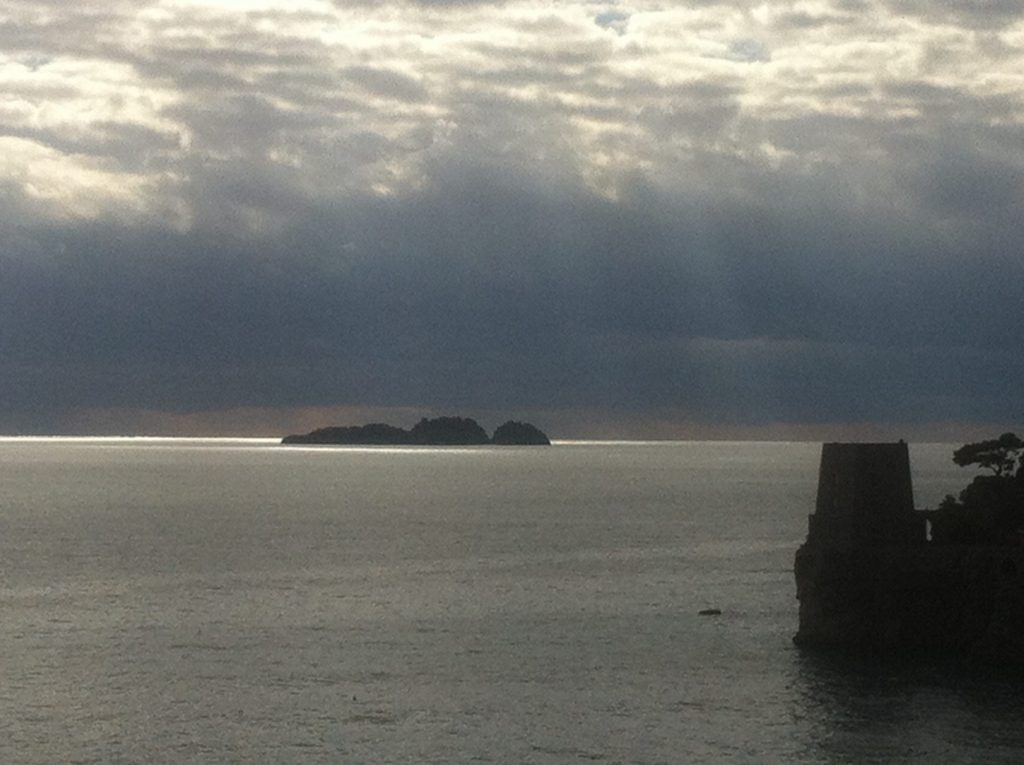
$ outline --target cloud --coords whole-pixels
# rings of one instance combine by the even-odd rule
[[[944,415],[996,418],[1011,415],[1024,332],[1015,322],[992,322],[991,314],[1024,300],[1019,262],[994,271],[989,260],[920,269],[906,249],[884,266],[861,260],[853,221],[811,221],[790,211],[722,210],[695,229],[699,211],[680,207],[672,217],[574,192],[552,197],[484,176],[464,174],[430,193],[367,203],[360,209],[326,209],[284,235],[250,243],[150,233],[126,239],[107,229],[68,243],[53,233],[35,244],[49,255],[4,262],[5,399],[24,409],[45,398],[51,406],[205,409],[339,404],[493,408],[496,400],[514,408],[572,408],[643,412],[655,409],[712,421],[808,421],[933,416],[938,401]],[[820,255],[822,240],[854,251]]]
[[[344,70],[344,74],[347,78],[356,83],[370,94],[401,101],[422,101],[426,95],[426,91],[423,87],[415,78],[398,71],[367,66],[351,66]]]
[[[0,27],[0,147],[0,398],[10,403],[0,429],[51,429],[86,420],[82,412],[170,412],[317,407],[439,407],[571,412],[710,423],[1019,420],[1024,328],[1012,318],[1024,302],[1021,259],[1021,23],[1006,5],[916,3],[908,16],[883,3],[817,2],[659,4],[642,2],[510,2],[220,5],[213,2],[79,5],[65,13],[48,3],[12,3]]]
[[[1024,17],[1024,11],[1019,4],[1011,0],[910,0],[903,2],[896,0],[888,0],[887,7],[894,13],[910,13],[933,23],[954,23],[976,28],[1004,27],[1020,22]]]

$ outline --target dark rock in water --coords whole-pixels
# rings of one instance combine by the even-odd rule
[[[697,615],[706,616],[714,616],[721,615],[722,611],[716,608],[708,608],[699,611]]]
[[[509,420],[495,430],[492,440],[493,444],[506,445],[550,445],[550,441],[547,435],[539,429],[529,423],[514,421]]]
[[[414,444],[429,445],[477,445],[486,444],[491,442],[485,430],[474,420],[470,418],[454,417],[440,417],[433,419],[422,418],[412,429],[410,435]]]

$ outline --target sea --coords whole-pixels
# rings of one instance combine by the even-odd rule
[[[0,438],[0,763],[695,763],[1011,763],[1024,761],[1024,682],[997,667],[981,668],[948,660],[859,658],[803,652],[792,644],[798,611],[792,565],[814,503],[820,445],[807,443],[563,442],[547,447],[397,448],[283,447],[270,440]],[[952,444],[912,444],[916,506],[932,506],[971,477],[951,462]]]

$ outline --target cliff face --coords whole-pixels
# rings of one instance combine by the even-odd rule
[[[882,651],[950,651],[995,655],[1024,664],[1024,580],[1024,550],[962,546],[893,546],[853,549],[822,549],[804,544],[797,553],[795,570],[799,603],[799,630],[794,639],[799,645]]]
[[[939,544],[927,539],[925,517],[908,506],[910,476],[905,444],[827,444],[823,447],[818,499],[806,543],[797,551],[795,565],[800,626],[794,640],[800,645],[864,651],[945,651],[986,656],[1024,666],[1024,547]]]

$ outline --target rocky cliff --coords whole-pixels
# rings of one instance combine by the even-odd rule
[[[800,602],[799,629],[794,639],[799,645],[878,651],[951,651],[998,656],[1024,663],[1024,584],[1024,550],[962,546],[890,546],[867,549],[817,549],[805,544],[796,555],[797,596]]]

